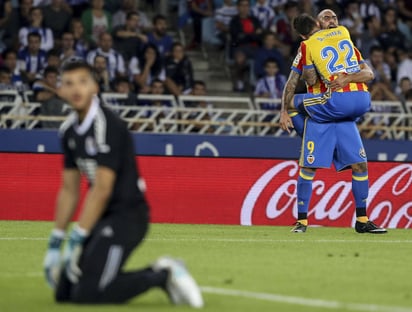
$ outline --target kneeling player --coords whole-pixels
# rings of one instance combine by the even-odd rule
[[[123,303],[155,286],[165,290],[173,303],[199,307],[203,306],[203,300],[197,284],[180,262],[170,258],[161,258],[152,265],[139,271],[125,272],[122,268],[125,262],[134,249],[141,243],[147,232],[149,219],[148,208],[142,192],[142,183],[138,183],[138,174],[136,166],[132,138],[124,122],[101,104],[96,95],[98,88],[91,66],[83,62],[72,62],[65,65],[62,72],[62,94],[71,105],[74,111],[63,124],[60,130],[64,155],[63,183],[58,196],[56,212],[55,228],[52,232],[44,264],[47,281],[54,290],[56,301],[61,302],[90,303]],[[78,203],[81,172],[87,177],[90,185],[78,222],[72,230],[64,250],[62,264],[60,257],[60,251],[66,231]]]

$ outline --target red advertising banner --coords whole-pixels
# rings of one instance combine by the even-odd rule
[[[142,156],[137,159],[141,173],[147,183],[147,198],[151,207],[152,222],[211,224],[271,225],[290,225],[295,221],[296,193],[296,183],[298,168],[296,161],[282,160],[179,157],[160,157]],[[49,220],[53,218],[56,194],[60,184],[61,168],[61,156],[42,154],[6,154],[0,154],[0,220]],[[368,215],[379,225],[390,228],[412,228],[412,164],[404,163],[375,162],[369,164],[370,190],[368,208]],[[312,225],[349,227],[353,224],[355,207],[351,191],[351,171],[337,173],[333,170],[322,169],[317,172],[313,186],[313,194],[310,209],[309,220]],[[82,192],[84,193],[87,186],[83,181]]]

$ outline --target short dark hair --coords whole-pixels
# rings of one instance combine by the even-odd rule
[[[248,0],[238,0],[237,3],[238,7],[242,2],[247,2],[250,6],[250,1]]]
[[[156,83],[162,83],[160,84],[164,85],[164,82],[162,80],[155,78],[157,79],[154,79],[152,80],[150,85],[152,86]]]
[[[61,70],[62,74],[67,72],[71,72],[77,70],[87,70],[96,82],[98,81],[96,73],[93,67],[85,61],[76,59],[73,60],[69,60],[65,62],[61,68]]]
[[[27,37],[28,39],[32,37],[38,38],[41,42],[41,36],[38,32],[34,31],[33,31],[29,33],[28,33]]]
[[[174,42],[172,46],[172,50],[176,47],[182,47],[183,49],[183,44],[179,42]]]
[[[310,15],[305,13],[303,13],[295,18],[293,21],[293,26],[296,32],[303,36],[306,36],[310,34],[313,30],[316,27],[317,23],[316,19]]]
[[[133,16],[138,16],[139,18],[139,13],[136,11],[132,11],[128,12],[126,16],[126,20],[128,20]]]
[[[266,66],[271,63],[275,64],[279,67],[280,67],[279,64],[279,63],[275,58],[271,57],[271,58],[266,59],[264,63],[264,66]]]
[[[48,74],[53,73],[57,75],[59,74],[59,73],[58,69],[54,66],[47,66],[44,71],[43,75],[45,78]]]
[[[166,22],[166,18],[165,16],[161,14],[159,14],[155,15],[152,19],[152,23],[155,24],[156,24],[156,22],[160,20],[165,20]]]
[[[297,1],[287,1],[287,2],[284,7],[285,12],[286,11],[292,8],[298,7],[299,5]]]
[[[411,81],[409,77],[405,76],[401,78],[399,83],[402,83],[404,81]]]
[[[204,81],[200,80],[195,80],[193,83],[193,87],[196,85],[198,85],[203,86],[206,90],[206,83]]]
[[[114,81],[114,85],[117,86],[122,83],[125,83],[130,84],[129,80],[127,79],[129,78],[123,77],[117,77]]]
[[[383,52],[383,48],[382,47],[378,45],[375,45],[371,47],[369,51],[369,53],[370,55],[374,53],[375,52]]]
[[[31,13],[37,10],[41,11],[42,13],[42,9],[41,8],[36,6],[37,7],[31,7],[29,10],[29,14],[33,14]]]
[[[47,59],[52,56],[54,56],[60,58],[60,54],[58,50],[56,49],[52,49],[48,51],[47,54]]]
[[[13,49],[7,48],[9,49],[5,49],[2,53],[2,58],[5,59],[6,59],[9,54],[15,54],[17,57],[17,51],[16,51]]]

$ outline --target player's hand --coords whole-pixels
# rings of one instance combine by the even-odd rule
[[[46,280],[50,287],[54,289],[57,285],[60,274],[61,268],[61,257],[60,248],[64,239],[64,232],[59,230],[53,230],[51,234],[49,239],[48,248],[44,261],[44,266],[43,264],[45,275]]]
[[[83,249],[83,244],[87,236],[86,231],[77,226],[75,226],[72,231],[70,235],[69,240],[66,245],[64,253],[64,267],[67,278],[73,283],[77,283],[82,274],[82,273],[79,267],[79,262]]]
[[[287,111],[282,111],[280,117],[280,125],[283,130],[289,132],[287,133],[291,133],[290,128],[294,128],[293,123]]]
[[[336,79],[330,82],[330,87],[332,90],[333,91],[340,89],[341,89],[347,85],[348,85],[349,81],[349,78],[347,74],[343,73],[338,73]]]

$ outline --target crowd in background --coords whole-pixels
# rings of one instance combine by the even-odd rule
[[[62,101],[59,96],[59,68],[62,63],[74,59],[83,59],[95,67],[101,91],[132,94],[143,93],[167,93],[175,95],[193,94],[194,85],[206,87],[205,82],[195,80],[196,71],[186,51],[200,48],[204,43],[224,52],[226,65],[230,68],[233,91],[253,94],[258,97],[280,98],[292,60],[301,40],[292,29],[292,21],[298,14],[305,12],[313,15],[325,8],[333,9],[339,17],[340,24],[348,28],[354,41],[375,74],[375,78],[369,85],[373,100],[386,100],[401,101],[412,100],[412,60],[410,51],[412,47],[412,1],[400,0],[304,0],[296,1],[274,0],[181,0],[169,1],[171,11],[177,18],[158,14],[156,1],[115,0],[0,0],[0,89],[34,90],[34,101],[51,104],[52,108]],[[170,30],[181,28],[192,24],[192,36],[185,46],[169,34]],[[268,104],[268,109],[274,108]]]

